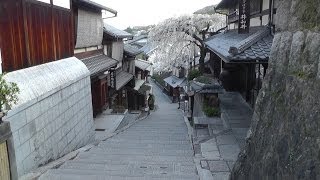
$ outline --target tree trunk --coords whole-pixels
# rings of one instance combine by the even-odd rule
[[[203,47],[200,49],[200,53],[199,66],[199,70],[201,74],[203,74],[205,69],[205,65],[204,62],[206,55],[206,49],[207,48]]]

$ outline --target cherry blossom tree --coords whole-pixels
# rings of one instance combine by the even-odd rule
[[[224,16],[215,14],[211,15],[194,14],[192,15],[186,15],[178,17],[170,18],[160,23],[150,31],[149,36],[149,40],[154,46],[158,47],[152,58],[155,64],[159,63],[165,66],[169,66],[175,64],[184,64],[186,60],[184,57],[194,57],[196,52],[200,52],[200,57],[199,62],[200,66],[199,69],[202,74],[204,70],[204,61],[207,51],[204,42],[210,35],[210,33],[217,31],[225,26],[225,21]]]

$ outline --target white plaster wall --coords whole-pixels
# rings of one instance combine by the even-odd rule
[[[122,62],[124,50],[124,45],[123,41],[118,41],[116,42],[112,42],[112,58],[118,60],[120,62]]]
[[[261,22],[260,17],[256,17],[258,18],[254,18],[250,19],[250,27],[259,26],[261,26]]]
[[[20,176],[50,161],[58,158],[76,149],[88,144],[94,140],[94,129],[92,111],[90,81],[89,71],[81,61],[74,57],[67,59],[49,63],[25,69],[9,73],[4,77],[9,81],[16,82],[20,88],[19,101],[4,119],[5,121],[9,121],[12,129],[15,150],[18,175]]]

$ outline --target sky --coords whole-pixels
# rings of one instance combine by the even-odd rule
[[[210,5],[218,4],[222,0],[91,0],[108,7],[113,9],[118,12],[118,16],[114,18],[110,18],[105,20],[105,22],[119,29],[124,29],[130,26],[135,26],[156,24],[168,18],[187,14],[191,14],[197,10]]]

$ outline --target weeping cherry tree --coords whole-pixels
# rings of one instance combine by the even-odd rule
[[[224,17],[216,14],[212,15],[192,14],[194,15],[187,15],[174,18],[170,18],[160,23],[150,31],[149,36],[149,40],[154,46],[158,47],[154,56],[154,62],[157,63],[157,61],[163,63],[158,63],[166,66],[176,64],[183,64],[185,60],[184,57],[189,56],[195,57],[194,51],[195,53],[194,47],[196,47],[196,52],[200,52],[199,67],[200,72],[203,73],[204,69],[204,61],[207,51],[204,42],[210,35],[210,33],[214,32],[224,27]]]

